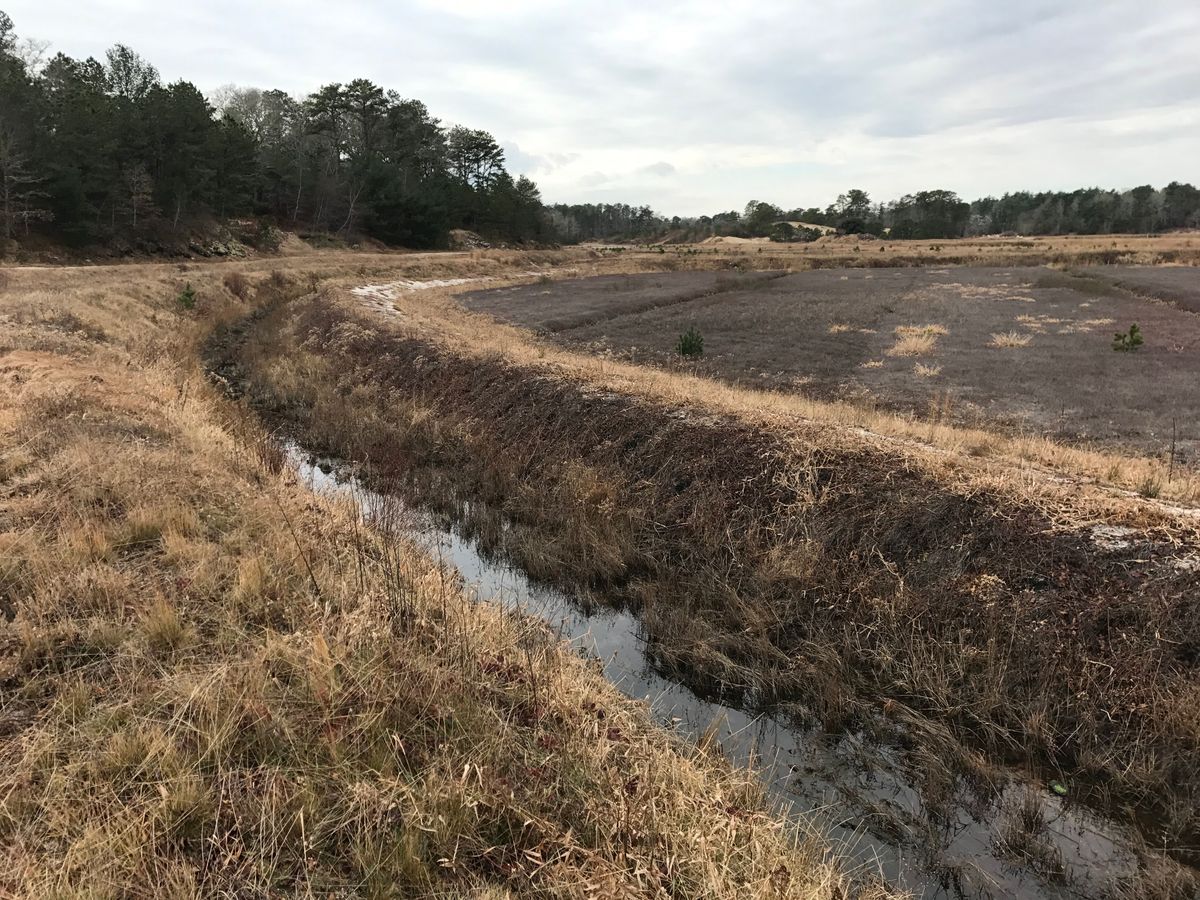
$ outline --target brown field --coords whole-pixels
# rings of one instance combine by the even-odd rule
[[[845,896],[847,882],[807,833],[764,812],[761,784],[708,749],[679,743],[539,624],[470,598],[450,573],[405,539],[366,528],[354,506],[316,497],[300,486],[252,415],[208,386],[197,351],[212,330],[268,304],[287,304],[327,279],[489,277],[546,263],[526,255],[399,256],[328,255],[240,264],[3,270],[0,299],[0,894],[6,897],[415,896],[688,896],[833,898]],[[188,282],[196,290],[196,308],[184,309],[176,298]]]
[[[544,332],[565,332],[616,316],[634,314],[659,307],[691,302],[764,283],[784,272],[699,271],[693,270],[642,275],[622,274],[596,277],[574,283],[568,297],[564,297],[562,283],[539,279],[533,284],[498,288],[488,294],[470,295],[470,308],[494,314],[508,321]]]
[[[842,897],[846,878],[809,832],[767,815],[759,782],[722,762],[709,741],[684,746],[542,629],[467,594],[417,547],[365,528],[351,507],[308,494],[285,469],[256,415],[348,460],[410,500],[454,511],[494,549],[534,577],[595,592],[592,602],[624,605],[638,616],[655,669],[702,691],[775,707],[791,721],[884,743],[911,773],[930,820],[907,822],[881,809],[846,827],[885,830],[911,855],[963,795],[1011,806],[999,786],[1016,776],[1023,802],[1004,810],[1003,855],[1054,896],[1064,871],[1047,850],[1043,812],[1051,779],[1067,784],[1071,806],[1103,811],[1146,839],[1128,851],[1135,871],[1101,875],[1105,897],[1189,897],[1192,874],[1163,858],[1200,859],[1199,623],[1192,600],[1200,532],[1191,503],[1200,498],[1200,479],[1124,445],[1103,451],[953,422],[953,411],[913,417],[856,401],[830,400],[587,352],[462,309],[464,293],[506,287],[530,326],[561,281],[601,276],[588,286],[650,282],[623,310],[634,319],[756,294],[795,278],[778,259],[760,282],[743,254],[579,250],[537,253],[325,254],[217,264],[4,270],[0,294],[2,336],[0,714],[0,893],[58,897],[102,880],[120,894],[151,883],[176,896],[343,891],[485,896],[625,895]],[[822,339],[877,340],[863,372],[900,367],[922,382],[945,380],[957,326],[946,299],[936,315],[895,318],[869,337],[847,316],[822,322]],[[981,354],[1020,354],[1038,346],[1036,330],[1000,320],[979,332]],[[589,328],[619,291],[599,289],[560,310],[562,328]],[[927,859],[935,883],[987,884],[987,876]],[[201,378],[202,351],[220,383],[254,407],[219,396]],[[1100,249],[1069,240],[1054,253],[1083,257]],[[814,276],[880,279],[886,268]],[[188,281],[198,292],[194,311],[175,300]]]
[[[1177,462],[1187,464],[1200,453],[1200,317],[1165,303],[1152,302],[1114,287],[1124,269],[1102,269],[1106,276],[1080,277],[1046,268],[957,268],[815,269],[746,285],[726,280],[720,290],[695,290],[696,273],[635,275],[531,285],[469,294],[462,299],[467,308],[553,334],[556,343],[661,366],[676,365],[678,334],[694,326],[705,336],[705,355],[696,372],[738,385],[799,392],[821,400],[846,401],[923,416],[931,410],[958,424],[1157,455],[1169,453],[1175,422]],[[1113,353],[1113,334],[1137,322],[1147,341],[1136,353]],[[1161,283],[1200,291],[1200,268],[1166,268]]]
[[[1155,842],[1190,860],[1197,846],[1195,755],[1200,745],[1195,717],[1197,624],[1190,598],[1200,537],[1194,512],[1123,491],[1196,499],[1196,476],[1134,453],[1075,449],[1049,440],[902,417],[858,404],[828,403],[575,350],[463,308],[465,284],[427,290],[398,282],[350,292],[330,291],[270,312],[221,351],[223,371],[237,371],[254,404],[317,448],[366,463],[381,483],[422,504],[454,510],[525,571],[558,584],[589,586],[640,615],[657,668],[687,682],[777,705],[832,729],[864,726],[879,709],[892,710],[919,739],[903,754],[930,783],[980,778],[979,759],[1015,761],[1036,771],[1068,773],[1081,801],[1103,809],[1138,809]],[[698,257],[608,254],[552,272],[567,278],[703,265]],[[916,336],[938,346],[955,332],[935,319],[913,318],[880,347]],[[1019,353],[1019,343],[986,332],[981,353]],[[527,285],[528,294],[555,289],[544,274],[512,279],[496,287]],[[936,359],[919,355],[900,358],[938,378]],[[635,316],[661,314],[690,305],[677,294],[664,306]],[[581,302],[591,314],[610,277]],[[719,304],[723,290],[694,302]]]

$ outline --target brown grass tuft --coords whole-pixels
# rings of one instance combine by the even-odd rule
[[[224,286],[237,300],[244,301],[249,299],[251,291],[250,283],[246,275],[240,272],[230,272],[225,275],[222,281]]]
[[[885,351],[886,355],[896,357],[906,357],[927,355],[933,351],[940,336],[944,336],[947,332],[944,326],[935,324],[922,326],[900,326],[895,329],[897,339],[894,345]]]
[[[999,348],[1014,348],[1025,347],[1031,342],[1032,338],[1030,335],[1016,332],[992,333],[988,346]]]

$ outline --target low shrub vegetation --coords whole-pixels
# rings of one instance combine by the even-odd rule
[[[676,353],[681,356],[689,358],[698,358],[704,354],[704,338],[695,327],[690,327],[687,331],[680,336],[676,345]]]
[[[1130,326],[1128,331],[1123,333],[1119,332],[1115,334],[1112,346],[1115,351],[1122,352],[1131,352],[1136,350],[1142,346],[1145,341],[1138,325],[1135,323]]]
[[[195,308],[197,295],[189,281],[178,294],[177,299],[178,304],[185,310],[191,310]]]

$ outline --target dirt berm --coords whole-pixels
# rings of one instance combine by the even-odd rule
[[[424,503],[455,510],[533,576],[593,589],[638,611],[657,661],[688,683],[837,727],[881,722],[902,735],[935,778],[987,774],[980,756],[1029,765],[1068,784],[1073,796],[1109,810],[1126,809],[1159,845],[1194,859],[1200,848],[1200,606],[1197,602],[1196,528],[1145,508],[1137,513],[1138,529],[1101,527],[1018,488],[985,487],[903,448],[810,423],[770,428],[608,391],[549,366],[517,366],[500,354],[470,355],[370,318],[333,297],[319,295],[275,309],[214,346],[213,363],[239,378],[254,403],[309,444],[369,465],[369,476]]]

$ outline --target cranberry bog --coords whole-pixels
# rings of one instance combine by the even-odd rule
[[[837,400],[1015,434],[1031,434],[1092,446],[1166,456],[1174,446],[1175,462],[1187,465],[1200,451],[1200,318],[1187,304],[1200,308],[1200,268],[1098,267],[1082,275],[1045,268],[918,268],[817,269],[787,274],[650,273],[517,286],[465,295],[465,307],[542,332],[563,346],[664,367],[691,366],[696,372],[735,384]],[[695,327],[705,339],[702,358],[683,360],[675,350],[681,333]],[[1113,338],[1137,323],[1145,342],[1134,352],[1113,352]],[[1124,285],[1181,299],[1178,304],[1138,295]]]

